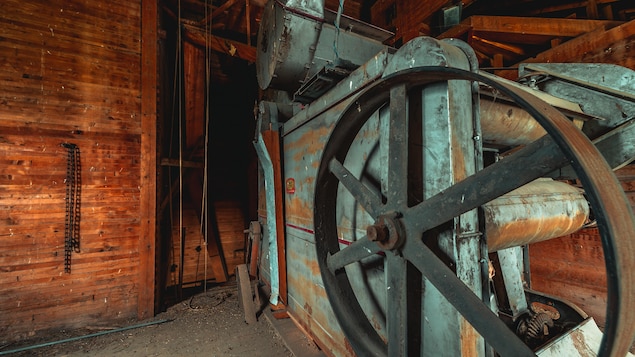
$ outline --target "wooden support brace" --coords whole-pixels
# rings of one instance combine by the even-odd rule
[[[253,295],[251,287],[250,279],[246,263],[240,265],[236,266],[236,270],[235,274],[237,281],[238,293],[239,299],[239,303],[244,313],[244,317],[245,321],[249,324],[253,324],[257,322],[257,320],[254,306]]]
[[[157,129],[156,125],[157,117],[158,56],[158,10],[156,1],[142,0],[141,21],[141,125],[141,154],[142,160],[140,166],[140,194],[139,198],[140,206],[140,226],[138,250],[139,254],[139,274],[136,286],[139,286],[137,305],[137,316],[140,321],[155,315],[155,281],[155,252],[156,230],[156,215],[157,169],[156,165],[157,149]]]

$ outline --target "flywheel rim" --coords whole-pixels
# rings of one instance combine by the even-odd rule
[[[340,181],[331,171],[332,161],[343,162],[356,134],[371,115],[387,102],[392,88],[403,84],[409,88],[447,80],[467,80],[487,84],[510,98],[518,105],[530,113],[545,129],[564,156],[559,164],[571,163],[583,184],[592,207],[598,214],[598,224],[604,249],[608,291],[607,320],[599,356],[623,356],[628,350],[632,338],[635,333],[635,304],[622,297],[635,296],[635,277],[628,267],[635,267],[635,260],[628,254],[634,251],[634,243],[629,239],[635,231],[635,225],[632,211],[626,202],[624,193],[605,160],[589,140],[564,115],[534,96],[519,89],[473,72],[447,67],[415,67],[395,73],[368,87],[345,110],[333,129],[324,150],[316,181],[314,205],[314,221],[318,262],[328,297],[336,316],[356,353],[363,355],[387,355],[387,346],[368,321],[361,321],[359,317],[365,318],[345,273],[329,270],[329,261],[340,249],[337,240],[337,226],[333,218],[335,198]],[[412,229],[432,229],[424,224]],[[387,212],[372,212],[374,217]]]

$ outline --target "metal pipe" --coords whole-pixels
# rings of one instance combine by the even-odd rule
[[[0,355],[6,355],[14,353],[21,352],[38,348],[50,346],[63,343],[71,342],[87,338],[90,338],[108,334],[113,333],[134,329],[163,323],[173,321],[173,319],[161,319],[163,320],[158,320],[135,325],[120,328],[106,331],[103,331],[87,335],[74,337],[40,344],[34,345],[6,351],[0,351]]]
[[[577,188],[562,182],[554,181],[550,179],[538,179],[482,206],[485,218],[485,231],[489,251],[493,252],[503,249],[542,241],[570,234],[582,228],[589,218],[589,205],[581,191]]]

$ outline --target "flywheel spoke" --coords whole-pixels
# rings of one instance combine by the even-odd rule
[[[444,66],[418,67],[391,74],[369,86],[347,107],[333,129],[325,148],[316,180],[314,211],[316,250],[326,292],[335,314],[353,349],[360,355],[402,356],[437,351],[424,345],[426,329],[422,322],[429,307],[426,293],[421,291],[423,279],[435,286],[438,291],[474,328],[497,353],[504,356],[535,356],[531,349],[457,275],[423,240],[422,234],[457,217],[567,164],[571,164],[583,184],[597,219],[607,265],[608,315],[600,352],[601,356],[624,356],[635,333],[633,299],[635,288],[633,269],[633,236],[635,220],[617,180],[589,142],[561,113],[527,93],[477,73]],[[429,84],[449,80],[467,80],[480,82],[500,92],[536,119],[545,129],[548,135],[412,207],[408,207],[408,128],[419,123],[408,123],[408,110],[419,112],[417,99],[409,104],[408,95]],[[375,113],[379,114],[379,154],[367,166],[375,170],[380,163],[379,190],[355,177],[343,165],[351,150],[356,150],[356,137]],[[350,202],[350,196],[338,197],[340,185],[344,187],[376,222],[367,228],[367,236],[343,249],[338,241],[338,204]],[[365,259],[380,250],[386,251],[385,281],[381,281],[376,265],[365,267],[366,278],[342,269],[348,264]],[[373,294],[380,292],[384,282],[386,289],[386,306],[377,306]],[[361,229],[368,222],[364,220],[346,222],[346,228]],[[382,331],[374,319],[384,317],[386,330]],[[465,347],[477,347],[476,341],[466,341]],[[411,155],[410,162],[418,164],[418,157]],[[367,287],[370,298],[361,298]],[[455,330],[456,338],[461,339],[461,331]],[[390,117],[383,116],[388,109]]]
[[[387,317],[388,347],[388,356],[406,356],[408,351],[408,337],[407,328],[408,324],[407,293],[407,261],[397,254],[388,253],[386,261],[386,281],[388,312]]]
[[[386,168],[387,172],[387,178],[389,185],[386,185],[387,192],[385,192],[388,203],[391,207],[401,207],[406,202],[407,194],[408,129],[407,114],[407,93],[405,85],[398,85],[390,89],[390,115],[388,129],[388,153],[388,164]]]
[[[485,339],[501,356],[535,356],[532,350],[523,343],[452,271],[420,240],[409,240],[404,250],[404,255],[437,289],[457,310]]]
[[[365,258],[378,253],[380,250],[377,244],[371,241],[365,236],[354,242],[349,246],[327,257],[327,263],[329,270],[333,273],[342,268],[350,264],[360,261]]]
[[[359,180],[336,159],[334,157],[329,164],[330,171],[336,176],[339,181],[349,192],[358,203],[373,217],[377,216],[380,207],[382,203],[379,196],[374,193]]]
[[[446,190],[422,202],[405,213],[406,218],[418,232],[423,232],[503,195],[552,171],[564,165],[568,162],[552,139],[546,136],[529,145],[510,156],[482,170],[450,187]]]

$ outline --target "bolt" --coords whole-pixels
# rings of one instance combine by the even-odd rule
[[[386,226],[382,224],[376,224],[374,225],[368,226],[366,231],[369,240],[379,242],[385,242],[387,239],[389,234],[388,230]]]

